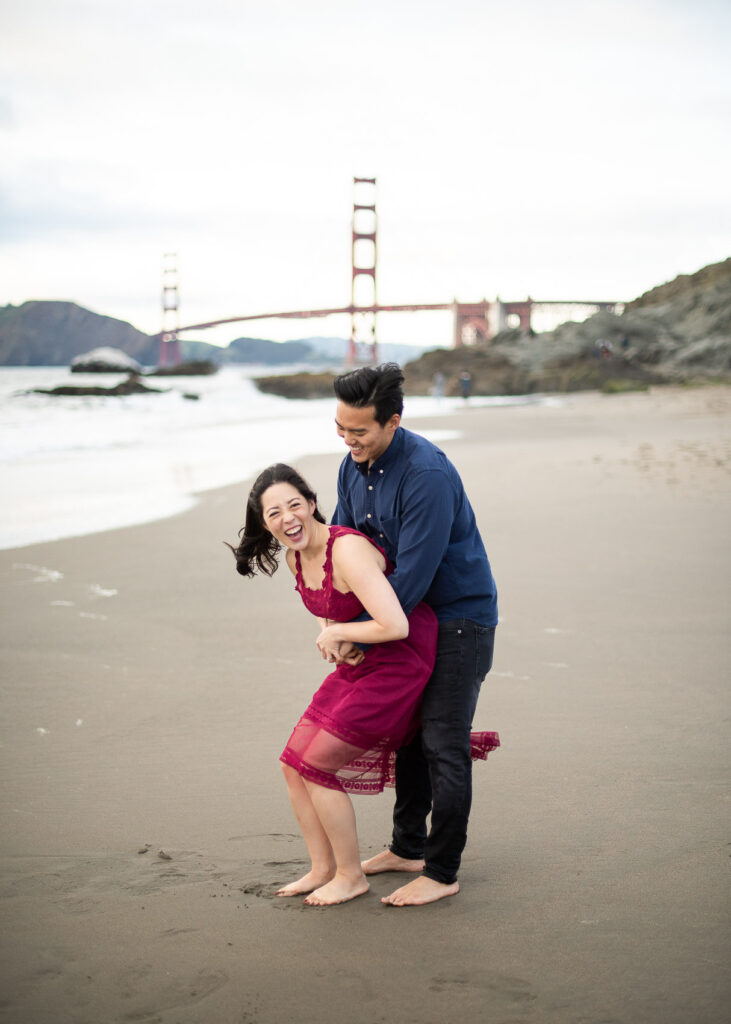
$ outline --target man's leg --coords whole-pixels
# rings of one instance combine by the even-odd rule
[[[427,834],[426,819],[431,809],[432,795],[428,764],[423,752],[421,730],[419,730],[411,742],[397,752],[395,769],[396,797],[393,814],[393,828],[392,841],[389,848],[362,863],[366,875],[392,871],[421,872],[424,866],[424,846]]]
[[[471,798],[470,730],[482,681],[491,667],[494,643],[494,628],[482,627],[468,620],[458,620],[440,625],[438,654],[434,672],[425,691],[422,709],[422,746],[429,768],[433,798],[431,828],[425,846],[425,873],[384,900],[397,906],[430,902],[458,892],[456,877],[466,840]]]

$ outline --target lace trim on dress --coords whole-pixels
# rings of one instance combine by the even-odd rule
[[[346,743],[365,749],[373,747],[375,748],[388,743],[389,737],[385,737],[381,734],[376,736],[348,729],[343,722],[335,720],[321,709],[310,707],[300,720],[299,724],[306,722],[314,722],[322,726],[327,732]]]
[[[472,732],[470,735],[470,755],[472,760],[486,760],[489,753],[500,746],[500,741],[498,732]]]
[[[395,773],[396,753],[386,737],[369,746],[344,738],[342,727],[332,729],[326,724],[328,716],[310,709],[299,722],[280,757],[281,761],[291,767],[307,780],[326,788],[367,795],[381,793],[385,787],[395,787]],[[472,760],[485,760],[490,752],[501,746],[497,732],[471,732],[470,756]],[[307,759],[307,755],[322,761],[323,751],[326,755],[324,763],[332,762],[327,753],[334,753],[338,758],[338,750],[342,751],[340,764],[332,767],[319,767]],[[321,744],[317,755],[312,740],[319,735],[326,740],[325,748]],[[346,755],[344,747],[351,747]]]
[[[285,747],[280,757],[281,761],[296,770],[300,776],[320,786],[345,792],[367,795],[381,793],[385,785],[394,785],[387,779],[395,777],[389,762],[395,760],[395,754],[384,754],[380,757],[355,759],[337,773],[327,772],[313,766],[299,756],[289,747]],[[347,768],[349,774],[343,774]]]
[[[322,567],[324,572],[322,584],[318,587],[313,588],[306,586],[302,573],[300,555],[300,551],[295,551],[296,575],[296,589],[301,592],[306,591],[312,594],[318,594],[322,592],[326,589],[328,581],[332,574],[332,548],[335,536],[330,530],[326,546],[325,559]]]

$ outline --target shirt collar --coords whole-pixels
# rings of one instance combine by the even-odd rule
[[[372,471],[381,472],[398,459],[402,452],[405,438],[404,428],[399,426],[395,432],[389,445],[385,451],[368,467],[367,463],[356,463],[356,467],[365,477]]]

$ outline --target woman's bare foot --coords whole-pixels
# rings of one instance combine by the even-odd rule
[[[415,860],[402,858],[387,849],[362,863],[362,869],[365,875],[371,875],[386,872],[408,872],[419,873],[424,869],[424,859]]]
[[[335,867],[326,871],[316,871],[313,869],[301,878],[281,888],[275,892],[275,896],[285,897],[289,897],[301,895],[309,893],[330,881],[335,875]]]
[[[364,876],[356,879],[348,878],[337,873],[334,878],[305,898],[304,903],[310,906],[323,906],[339,904],[353,899],[369,891],[369,885]]]
[[[399,906],[408,906],[428,904],[458,893],[460,885],[456,882],[449,884],[442,883],[422,875],[387,896],[382,898],[381,902],[388,905]]]

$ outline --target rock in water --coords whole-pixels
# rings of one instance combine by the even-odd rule
[[[142,367],[136,360],[119,349],[108,347],[95,348],[87,353],[76,356],[71,362],[70,369],[72,373],[117,373],[121,372],[138,374],[142,373]]]
[[[148,387],[133,373],[128,378],[111,388],[101,386],[79,385],[62,385],[51,389],[33,388],[27,393],[35,393],[56,396],[123,396],[141,393],[163,393],[161,389]]]

